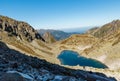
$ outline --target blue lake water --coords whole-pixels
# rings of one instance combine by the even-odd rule
[[[58,58],[61,62],[61,64],[66,65],[74,66],[78,65],[82,66],[86,66],[98,68],[108,68],[106,65],[98,61],[93,59],[89,59],[79,55],[77,52],[72,51],[68,50],[66,50],[62,51],[59,55]]]

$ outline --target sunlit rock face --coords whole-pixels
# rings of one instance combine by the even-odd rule
[[[18,37],[22,40],[26,40],[30,42],[35,39],[39,39],[43,41],[44,41],[44,40],[36,30],[31,26],[27,23],[26,22],[18,21],[15,20],[4,16],[0,16],[0,31],[3,32],[4,32],[4,31],[8,33],[8,36],[14,36]]]

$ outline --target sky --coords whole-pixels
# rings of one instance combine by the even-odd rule
[[[120,0],[0,0],[0,15],[2,15],[7,16],[20,21],[23,21],[27,22],[31,25],[36,29],[55,29],[72,28],[79,27],[100,26],[104,25],[104,24],[120,18]]]

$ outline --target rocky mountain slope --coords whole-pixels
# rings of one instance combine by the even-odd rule
[[[56,40],[49,32],[45,32],[47,33],[44,33],[43,38],[46,40],[44,41],[48,43],[52,43],[56,42]]]
[[[115,20],[111,22],[107,24],[106,24],[98,29],[98,30],[93,33],[94,36],[96,37],[103,38],[107,38],[107,37],[117,33],[120,29],[120,20]]]
[[[93,36],[93,33],[97,31],[99,28],[100,27],[94,27],[90,29],[85,32],[87,34],[92,34]]]
[[[120,48],[120,20],[115,20],[101,27],[91,34],[94,36],[98,38],[100,38],[98,39],[100,40],[95,43],[94,44],[91,48],[87,49],[84,50],[84,54],[82,55],[84,55],[91,58],[97,59],[109,66],[110,69],[120,69],[120,63],[119,65],[120,56],[119,52]]]
[[[0,16],[0,40],[1,40],[7,44],[10,48],[17,50],[28,55],[36,56],[41,58],[45,58],[49,57],[48,59],[50,58],[51,60],[50,56],[54,53],[51,52],[51,48],[44,42],[46,42],[42,37],[32,26],[25,22],[15,20],[11,18],[4,16]]]
[[[12,49],[9,49],[5,43],[1,42],[0,43],[0,81],[87,81],[85,80],[90,81],[115,81],[117,80],[111,77],[107,77],[107,76],[101,73],[87,71],[77,70],[70,69],[53,64],[49,63],[44,60],[39,59],[35,57],[26,56],[26,55]]]
[[[0,31],[3,32],[5,31],[6,32],[8,36],[15,36],[19,39],[25,41],[29,41],[30,42],[34,40],[35,39],[39,39],[43,41],[44,41],[44,40],[37,31],[32,28],[32,26],[31,26],[27,23],[20,21],[15,21],[15,20],[4,16],[0,16]]]
[[[64,40],[61,42],[62,44],[75,45],[90,45],[97,41],[97,38],[93,37],[95,36],[84,34],[85,35],[77,34],[75,35],[73,35],[69,37],[69,38]]]

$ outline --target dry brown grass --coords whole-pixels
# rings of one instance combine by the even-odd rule
[[[41,41],[37,41],[37,42],[41,47],[46,48],[50,50],[51,50],[53,49],[49,47],[45,45],[46,44]]]
[[[14,46],[26,52],[31,54],[35,54],[35,53],[32,49],[18,41],[14,41],[16,42],[11,42],[13,46]]]
[[[20,49],[30,54],[35,54],[35,53],[32,49],[25,45],[19,40],[17,40],[15,36],[10,37],[6,34],[8,33],[3,32],[5,33],[2,33],[2,41],[11,45],[15,46],[15,47]]]
[[[53,53],[45,50],[40,49],[40,51],[44,52],[44,53],[49,55],[53,55]]]
[[[119,38],[111,45],[113,46],[119,43],[120,42],[120,38]]]
[[[87,45],[95,43],[97,40],[98,39],[94,37],[89,35],[72,35],[72,36],[62,41],[61,44],[74,45]]]

